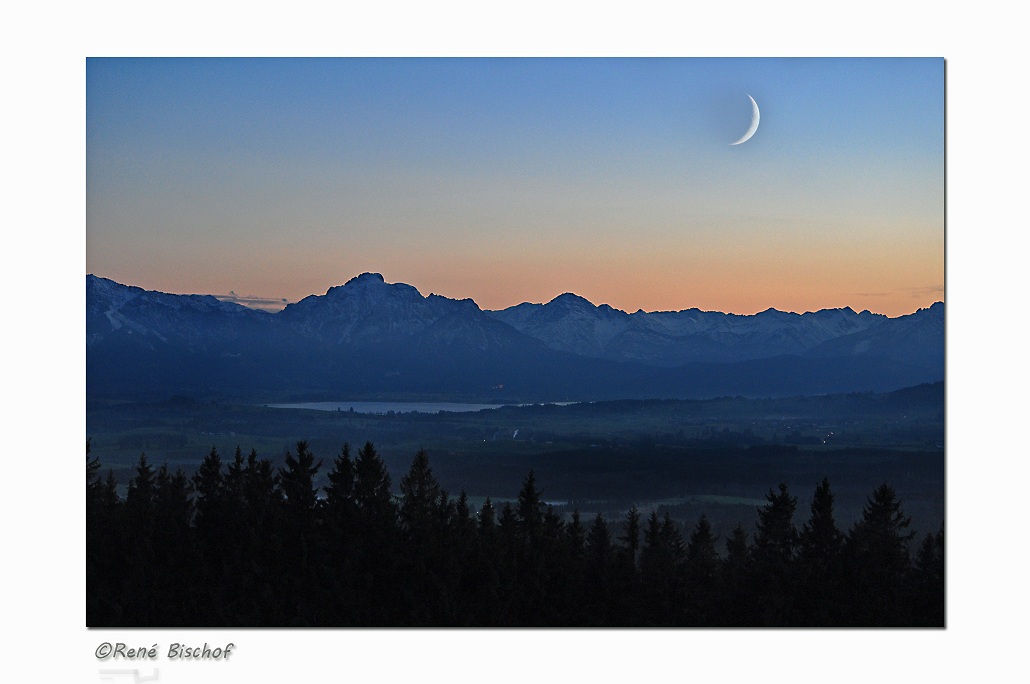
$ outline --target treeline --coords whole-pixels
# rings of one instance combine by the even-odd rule
[[[846,533],[836,526],[831,488],[825,479],[815,488],[808,520],[798,528],[794,523],[797,501],[783,484],[768,494],[752,533],[740,525],[720,544],[703,515],[686,535],[668,515],[643,517],[634,505],[621,520],[565,518],[543,503],[532,470],[524,480],[517,502],[472,510],[464,493],[455,498],[440,488],[424,451],[417,453],[395,497],[388,472],[371,442],[352,456],[347,444],[330,464],[322,497],[313,482],[323,465],[301,441],[282,467],[239,450],[227,464],[213,448],[193,477],[152,466],[142,455],[122,500],[111,472],[104,478],[87,442],[87,625],[92,626],[359,626],[697,626],[918,626],[944,626],[944,531],[924,536],[911,556],[909,523],[891,486],[881,485],[869,497],[861,519]]]

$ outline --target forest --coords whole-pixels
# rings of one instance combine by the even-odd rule
[[[329,463],[316,458],[306,440],[287,451],[282,467],[238,448],[228,461],[213,447],[192,476],[164,464],[156,469],[143,454],[124,488],[92,453],[86,440],[87,626],[101,627],[945,627],[944,527],[917,540],[894,488],[885,482],[870,492],[860,519],[847,529],[837,527],[831,483],[825,478],[815,487],[806,517],[785,483],[770,488],[752,530],[739,523],[726,538],[717,537],[704,513],[689,527],[653,510],[647,517],[632,505],[619,520],[560,512],[543,501],[534,471],[527,472],[516,500],[473,508],[464,492],[454,496],[442,488],[423,449],[416,452],[397,493],[377,448],[369,441],[354,454],[346,443]]]

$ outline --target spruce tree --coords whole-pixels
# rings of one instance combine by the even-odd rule
[[[691,534],[687,544],[686,555],[687,620],[689,624],[697,626],[710,626],[715,617],[716,580],[720,560],[716,548],[716,539],[706,517],[703,513]]]
[[[597,626],[612,626],[616,622],[624,619],[613,599],[616,588],[617,569],[610,529],[601,513],[597,513],[590,527],[586,538],[585,555],[585,597],[580,600],[583,606],[579,623]]]
[[[441,488],[430,467],[427,454],[424,449],[420,449],[416,454],[406,475],[401,479],[400,488],[402,494],[399,511],[399,519],[401,526],[411,538],[426,542],[432,534],[438,534],[441,521]]]
[[[101,507],[103,484],[99,472],[101,468],[99,457],[90,459],[91,445],[91,440],[87,438],[86,447],[86,494],[87,516],[96,511]]]
[[[944,531],[943,523],[937,534],[926,533],[917,554],[912,574],[913,614],[913,621],[916,625],[930,627],[945,627],[945,572]]]
[[[462,539],[473,539],[476,532],[476,524],[473,519],[466,491],[462,489],[454,505],[452,525],[455,533],[459,535]]]
[[[474,525],[473,550],[469,558],[470,566],[465,569],[463,576],[467,578],[469,608],[472,615],[472,626],[496,626],[503,623],[500,617],[501,607],[501,581],[499,568],[502,561],[502,552],[499,545],[495,509],[489,497],[487,497],[477,516],[470,522]]]
[[[522,543],[527,546],[532,546],[538,542],[543,527],[544,511],[544,505],[541,500],[540,493],[537,488],[533,470],[530,470],[519,493],[515,512]]]
[[[185,535],[192,522],[193,514],[192,510],[193,506],[189,483],[185,475],[181,469],[177,469],[174,474],[170,474],[166,463],[161,465],[155,477],[154,484],[154,496],[155,516],[158,526],[164,530],[174,530],[179,534]]]
[[[249,626],[271,626],[285,623],[284,611],[280,606],[286,601],[280,592],[280,579],[284,571],[282,559],[285,553],[282,508],[283,495],[278,483],[278,478],[269,459],[258,458],[257,451],[252,448],[246,460],[243,476],[246,524],[238,541],[240,555],[236,563],[241,567],[236,594],[243,598],[237,609],[238,624]]]
[[[128,483],[126,502],[126,511],[132,532],[151,532],[153,525],[153,515],[155,480],[156,475],[153,468],[148,462],[145,454],[141,454],[136,469],[136,476]]]
[[[566,532],[570,548],[577,559],[582,555],[586,538],[585,531],[582,524],[579,510],[575,509],[572,514],[570,522],[566,526]]]
[[[852,553],[868,559],[870,566],[878,565],[895,574],[899,573],[907,569],[910,561],[907,544],[914,534],[906,531],[912,520],[902,512],[900,502],[893,487],[885,483],[876,488],[864,507],[862,518],[853,528],[848,540]]]
[[[824,478],[815,489],[811,506],[811,517],[803,526],[798,539],[798,553],[800,561],[813,565],[825,565],[834,561],[841,551],[844,537],[837,527],[834,517],[833,508],[834,497],[831,491],[828,479]]]
[[[315,508],[317,501],[317,488],[314,484],[315,477],[322,464],[321,460],[315,463],[314,454],[310,451],[308,443],[302,440],[296,443],[296,458],[287,450],[285,456],[285,468],[279,468],[279,480],[285,499],[286,508],[294,514],[308,516]]]
[[[769,626],[791,626],[794,619],[792,582],[798,534],[793,522],[793,517],[796,507],[796,497],[790,496],[787,484],[780,483],[778,493],[771,490],[766,496],[767,504],[759,509],[753,548],[751,568],[752,582],[757,591],[762,624]]]
[[[661,532],[661,522],[656,509],[652,511],[647,521],[644,533],[644,542],[640,557],[640,564],[641,574],[647,579],[655,579],[659,575],[663,554]]]
[[[322,462],[317,462],[306,441],[296,441],[296,456],[287,448],[284,458],[284,466],[279,468],[278,473],[282,495],[280,499],[281,545],[278,576],[275,581],[276,590],[289,599],[280,604],[280,623],[287,626],[311,627],[324,619],[326,603],[319,595],[319,560],[322,556],[322,542],[316,522],[318,498],[314,481]]]
[[[755,535],[753,553],[756,562],[765,572],[786,572],[794,558],[798,534],[793,522],[793,517],[796,507],[796,497],[791,497],[786,484],[780,483],[778,492],[770,490],[766,497],[768,503],[758,510],[757,530]]]
[[[224,484],[221,459],[216,448],[213,446],[192,478],[196,499],[196,527],[205,546],[217,546],[221,539],[216,531],[224,525]]]
[[[354,500],[364,523],[375,527],[392,526],[394,522],[394,506],[391,488],[391,479],[374,445],[369,441],[359,450],[354,466]]]
[[[241,515],[245,506],[245,489],[246,463],[239,445],[235,449],[233,462],[228,467],[224,479],[226,506],[231,519],[231,526],[242,523]]]
[[[475,595],[482,577],[479,567],[479,548],[476,523],[469,504],[467,493],[463,489],[449,510],[449,518],[445,526],[445,576],[450,594],[448,602],[454,626],[472,627],[478,624],[476,616],[477,612]]]
[[[279,477],[275,474],[270,460],[258,458],[256,450],[252,449],[248,456],[244,474],[244,493],[249,515],[256,518],[266,519],[271,518],[282,500],[282,494],[279,484]]]
[[[913,534],[907,531],[911,521],[901,510],[901,504],[893,487],[883,482],[867,500],[862,517],[851,530],[847,538],[846,547],[851,595],[852,620],[859,626],[898,626],[909,622],[909,603],[904,595],[911,564],[907,545]]]
[[[351,458],[349,444],[345,443],[341,448],[339,455],[335,458],[327,475],[328,483],[325,488],[324,522],[325,564],[322,583],[325,595],[326,622],[334,626],[348,626],[353,624],[352,597],[359,590],[355,587],[354,578],[356,573],[354,545],[357,532],[356,507],[354,500],[354,464]]]
[[[657,511],[651,511],[644,534],[644,544],[640,556],[640,574],[644,598],[645,614],[644,623],[659,626],[671,626],[679,623],[683,604],[682,562],[685,551],[681,534],[667,511],[663,518],[659,518]]]
[[[519,625],[517,613],[519,596],[517,584],[517,574],[518,556],[520,551],[516,515],[510,502],[506,501],[501,508],[496,528],[498,553],[497,553],[498,593],[499,600],[494,610],[495,624],[507,626],[515,626]]]
[[[635,571],[638,553],[640,546],[640,514],[635,504],[628,511],[625,519],[624,528],[624,534],[620,538],[627,552],[628,564],[631,570]]]
[[[834,517],[833,508],[834,499],[828,479],[824,478],[815,489],[811,506],[811,517],[803,526],[799,536],[795,592],[799,623],[808,626],[831,626],[839,623],[842,597],[843,561],[842,556],[844,536],[837,527]]]
[[[480,536],[485,539],[488,538],[492,539],[495,532],[495,526],[496,524],[494,507],[489,497],[487,496],[479,513],[478,520],[478,527]]]
[[[156,587],[154,494],[156,474],[152,466],[148,463],[145,454],[141,454],[134,478],[129,482],[124,509],[126,538],[132,541],[128,554],[128,564],[124,586],[125,595],[124,610],[124,626],[154,626],[157,613],[158,592]]]
[[[154,478],[154,562],[153,571],[155,590],[154,603],[156,624],[167,626],[191,626],[191,621],[196,618],[195,609],[197,571],[192,529],[192,504],[188,479],[180,468],[170,475],[167,464],[162,464]]]
[[[91,441],[87,439],[86,452],[86,615],[88,627],[113,626],[121,623],[122,582],[126,574],[125,563],[125,544],[121,541],[122,524],[115,480],[112,470],[108,470],[106,480],[100,477],[101,464],[99,458],[90,458]]]
[[[738,522],[726,542],[726,555],[721,564],[719,587],[719,593],[721,597],[722,609],[718,618],[720,625],[742,627],[756,625],[758,621],[753,587],[751,583],[751,550],[748,534],[743,525]]]
[[[354,464],[350,456],[350,446],[346,443],[342,446],[340,455],[334,459],[331,470],[326,474],[329,484],[325,487],[326,495],[326,505],[334,517],[345,517],[353,508],[353,502],[355,481]]]
[[[688,539],[686,550],[686,558],[688,563],[693,569],[696,576],[711,578],[716,572],[719,562],[719,557],[716,547],[717,538],[713,535],[711,526],[703,512]]]
[[[374,445],[369,441],[359,451],[354,464],[354,498],[356,517],[355,571],[356,579],[354,613],[355,623],[366,626],[387,626],[401,624],[403,610],[396,592],[399,568],[398,533],[396,509],[391,488],[391,478]]]

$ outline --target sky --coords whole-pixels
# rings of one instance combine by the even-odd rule
[[[698,308],[748,314],[771,308],[801,312],[841,306],[898,316],[944,299],[944,60],[935,58],[344,59],[92,59],[86,61],[86,271],[130,285],[175,293],[210,293],[268,309],[318,293],[369,270],[437,295],[473,299],[486,310],[544,301],[569,291],[626,311]],[[749,94],[761,109],[760,125],[750,141],[730,146],[748,129],[752,113]]]

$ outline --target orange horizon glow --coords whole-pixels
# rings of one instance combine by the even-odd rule
[[[428,274],[408,280],[391,276],[394,271],[365,268],[305,290],[295,290],[279,293],[272,290],[274,283],[255,282],[227,288],[217,279],[209,279],[209,287],[185,288],[174,278],[150,278],[144,283],[103,273],[94,273],[127,285],[176,294],[208,294],[254,308],[277,311],[310,295],[324,295],[329,288],[341,285],[363,272],[380,272],[387,283],[405,283],[413,286],[424,296],[435,294],[454,299],[472,298],[482,310],[498,310],[524,303],[546,303],[567,292],[581,296],[597,306],[604,305],[630,313],[640,310],[648,312],[696,309],[743,315],[752,315],[768,309],[797,313],[849,307],[858,312],[865,310],[894,317],[910,314],[944,299],[944,285],[917,285],[916,279],[899,279],[896,289],[865,292],[846,287],[818,292],[809,291],[802,287],[785,287],[776,293],[725,278],[693,281],[689,278],[670,279],[653,276],[645,281],[634,281],[631,276],[614,277],[586,272],[573,273],[564,286],[556,277],[555,282],[511,288],[511,281],[503,279],[503,272],[475,276],[466,272],[465,279]]]

